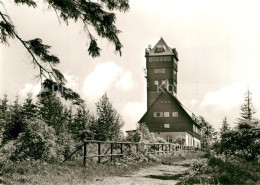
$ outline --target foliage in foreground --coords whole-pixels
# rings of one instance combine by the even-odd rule
[[[247,162],[247,161],[237,157],[226,157],[221,155],[215,156],[217,155],[206,158],[202,158],[197,160],[192,166],[190,170],[189,175],[181,179],[180,184],[259,184],[260,174],[260,164],[255,162],[253,163]]]
[[[117,140],[121,139],[122,135],[121,127],[124,125],[121,117],[113,107],[106,94],[101,98],[97,105],[98,113],[96,117],[90,113],[86,106],[82,103],[80,106],[67,108],[67,106],[63,104],[59,96],[55,93],[51,93],[47,91],[43,91],[37,98],[36,103],[33,102],[31,95],[29,95],[23,104],[20,104],[17,97],[12,106],[7,104],[8,100],[6,95],[0,103],[0,155],[0,166],[3,161],[9,160],[14,161],[30,160],[55,161],[62,161],[76,149],[80,144],[81,146],[83,140],[90,139],[110,140],[109,139]],[[96,138],[97,134],[101,138]],[[99,129],[92,129],[94,128],[101,128]]]
[[[224,118],[220,132],[220,139],[215,141],[208,150],[208,158],[199,159],[192,166],[188,176],[182,178],[180,184],[251,184],[260,184],[260,141],[259,120],[254,117],[255,112],[256,112],[253,105],[250,91],[248,90],[245,97],[244,102],[241,107],[240,117],[235,128],[230,128],[227,118]]]
[[[125,165],[123,163],[105,164],[101,164],[97,165],[95,161],[88,161],[87,166],[82,168],[82,160],[79,161],[69,162],[62,165],[58,163],[46,163],[38,161],[24,161],[20,163],[10,163],[4,167],[3,172],[3,183],[0,179],[0,183],[13,184],[33,184],[31,185],[40,184],[53,184],[57,185],[82,184],[91,184],[92,181],[97,181],[101,180],[106,177],[111,176],[121,176],[126,174],[140,169],[146,166],[151,166],[157,163],[138,162],[132,163]]]
[[[72,184],[90,184],[94,181],[100,181],[107,177],[116,176],[120,176],[135,172],[142,168],[143,168],[159,164],[164,164],[171,165],[177,162],[187,159],[193,159],[198,157],[202,155],[202,153],[185,153],[182,151],[177,152],[172,155],[162,155],[158,156],[152,155],[144,155],[142,152],[137,154],[137,153],[129,151],[126,156],[120,157],[115,157],[111,164],[109,157],[107,160],[102,160],[103,162],[98,165],[96,159],[88,159],[86,168],[82,166],[82,157],[67,162],[62,165],[58,163],[49,163],[43,162],[39,160],[23,161],[19,163],[14,163],[10,161],[3,166],[2,165],[3,179],[4,183],[9,184],[53,184],[57,185]]]

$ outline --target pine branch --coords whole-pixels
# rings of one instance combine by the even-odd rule
[[[33,53],[28,47],[26,44],[26,41],[22,40],[20,36],[17,33],[13,27],[12,33],[22,44],[29,53],[30,54],[32,58],[34,63],[39,67],[41,77],[42,75],[46,78],[47,78],[45,74],[42,72],[44,71],[48,73],[49,74],[51,73],[45,68],[37,61],[36,57]],[[11,24],[6,20],[5,16],[7,15],[4,15],[0,10],[0,15],[5,23],[7,24]]]

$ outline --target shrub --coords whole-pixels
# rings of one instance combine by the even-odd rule
[[[212,184],[255,184],[259,183],[260,173],[259,175],[260,169],[259,164],[247,162],[246,160],[240,158],[235,156],[226,158],[227,157],[220,155],[212,156],[208,159],[198,159],[192,166],[188,176],[183,178],[182,181],[183,184],[205,183]]]
[[[56,139],[55,136],[55,131],[45,123],[42,121],[38,120],[35,120],[31,121],[27,121],[27,125],[25,130],[24,132],[19,134],[18,138],[9,142],[3,146],[2,150],[5,155],[5,158],[13,161],[20,160],[24,160],[28,158],[34,159],[36,160],[41,159],[48,160],[52,159],[56,157],[56,152],[54,148]]]
[[[243,129],[241,130],[232,130],[223,134],[222,137],[220,147],[220,152],[226,154],[238,156],[238,157],[246,159],[248,161],[252,161],[257,160],[257,159],[260,155],[260,132],[252,129]]]

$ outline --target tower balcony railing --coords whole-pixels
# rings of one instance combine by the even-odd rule
[[[176,83],[177,81],[177,75],[173,75],[173,81],[174,79]]]

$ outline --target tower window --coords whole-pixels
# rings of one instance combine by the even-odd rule
[[[166,51],[165,46],[162,46],[158,45],[157,47],[156,45],[155,53],[160,53],[165,51],[165,49]]]
[[[155,57],[150,57],[149,60],[149,62],[151,62],[155,61]]]
[[[165,61],[171,61],[171,57],[169,56],[165,56],[164,59],[165,57]]]
[[[169,112],[164,112],[164,117],[169,117]]]
[[[172,112],[172,116],[174,117],[178,117],[178,112]]]
[[[165,73],[165,69],[154,69],[154,73]]]

